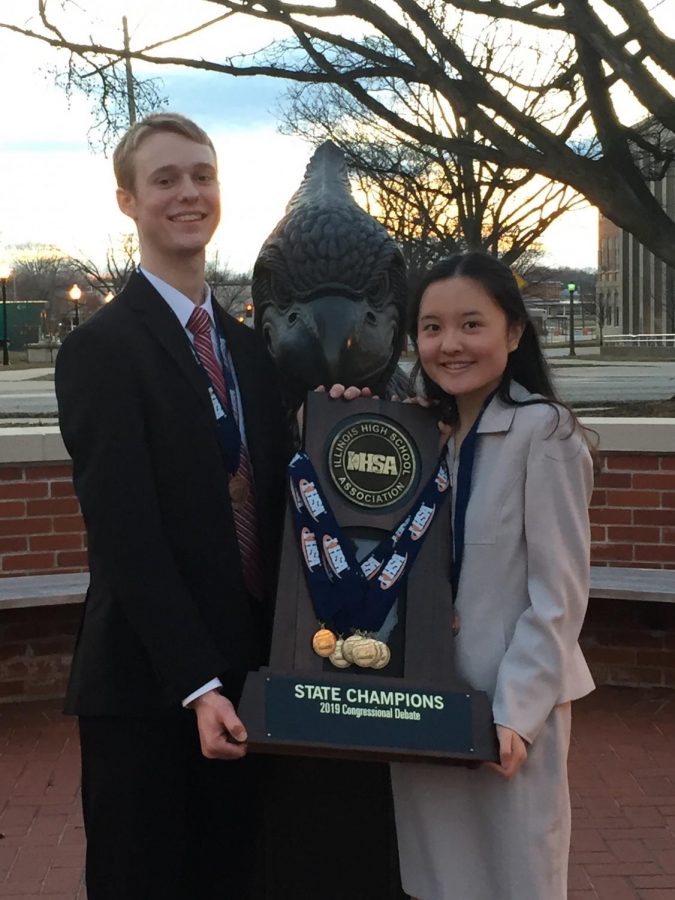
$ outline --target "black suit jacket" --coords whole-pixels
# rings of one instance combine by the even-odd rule
[[[135,273],[121,294],[68,337],[56,358],[56,384],[61,430],[74,466],[74,481],[88,533],[91,582],[74,657],[65,711],[83,715],[143,714],[174,704],[218,674],[226,685],[240,683],[243,672],[262,663],[266,615],[253,605],[245,590],[223,462],[217,439],[214,415],[202,374],[196,364],[185,333],[172,310],[142,275]],[[275,371],[255,333],[223,313],[221,320],[239,383],[256,494],[267,594],[273,597],[290,444]]]

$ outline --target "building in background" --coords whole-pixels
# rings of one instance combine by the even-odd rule
[[[604,334],[675,334],[675,270],[653,255],[630,234],[600,214],[599,229],[597,290],[598,316],[604,318]],[[651,189],[670,217],[675,219],[675,166],[671,166],[665,177],[658,182],[650,182]]]

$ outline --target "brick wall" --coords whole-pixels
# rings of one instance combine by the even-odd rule
[[[36,464],[0,465],[0,577],[27,574],[44,574],[52,572],[81,572],[87,569],[86,537],[78,503],[73,491],[71,463]]]
[[[596,478],[591,510],[592,562],[596,565],[612,565],[638,567],[675,568],[675,448],[671,454],[633,454],[607,451],[602,458],[602,471]]]
[[[585,655],[597,683],[630,686],[656,686],[675,687],[675,605],[660,603],[636,602],[625,600],[595,599],[590,602],[580,642]]]
[[[597,478],[591,513],[594,564],[675,568],[675,451],[671,453],[647,453],[607,452],[603,457],[603,471]],[[71,465],[67,462],[0,465],[0,576],[84,571],[86,567],[86,536],[71,482]],[[581,641],[598,683],[675,686],[675,606],[594,599],[590,605]],[[77,606],[0,611],[0,701],[20,697],[59,697],[63,694],[73,641],[82,608]]]
[[[61,606],[2,610],[0,617],[0,703],[26,699],[60,698],[64,696],[74,642],[82,611],[81,604]]]
[[[596,476],[596,485],[591,506],[592,564],[642,567],[675,568],[675,451],[671,454],[637,454],[609,452],[602,455],[602,472]],[[86,534],[72,486],[70,463],[46,464],[0,465],[0,576],[57,572],[77,572],[86,570]]]

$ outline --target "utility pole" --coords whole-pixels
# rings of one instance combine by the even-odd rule
[[[124,41],[124,50],[126,77],[128,111],[129,125],[133,125],[137,120],[132,68],[131,62],[129,38],[127,17],[125,15],[122,20]]]
[[[577,289],[576,283],[570,282],[567,286],[570,300],[569,319],[569,357],[576,357],[575,344],[575,333],[574,310],[574,294]]]
[[[6,285],[11,273],[10,267],[3,264],[0,267],[0,282],[2,290],[2,309],[3,331],[3,350],[2,354],[3,358],[2,366],[9,366],[9,352],[8,333]]]

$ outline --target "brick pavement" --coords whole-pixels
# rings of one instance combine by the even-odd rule
[[[569,767],[573,810],[572,850],[570,864],[569,900],[675,900],[675,691],[667,689],[644,689],[603,687],[575,705]]]
[[[27,900],[48,896],[53,900],[85,900],[86,895],[82,883],[84,836],[79,803],[79,752],[76,728],[73,720],[62,715],[59,702],[39,702],[0,705],[0,897]]]
[[[675,692],[664,689],[601,688],[575,706],[570,766],[573,812],[573,826],[569,900],[675,900]],[[83,834],[78,795],[78,750],[75,723],[61,715],[56,701],[0,705],[0,898],[19,900],[86,900],[82,880]]]

